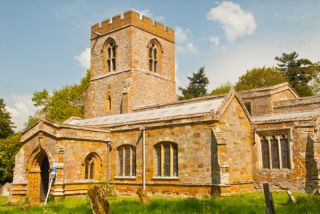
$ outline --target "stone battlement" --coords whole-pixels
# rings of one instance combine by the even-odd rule
[[[96,39],[99,35],[103,35],[121,28],[129,26],[134,26],[139,28],[145,31],[160,37],[169,41],[174,42],[174,31],[172,28],[164,26],[161,22],[155,22],[150,18],[139,14],[138,12],[130,10],[124,13],[123,15],[119,14],[109,19],[104,20],[102,23],[97,23],[91,27],[91,39]]]

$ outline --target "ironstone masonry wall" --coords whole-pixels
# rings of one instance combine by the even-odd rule
[[[39,151],[43,151],[44,155],[48,157],[50,168],[51,171],[54,164],[57,166],[57,174],[52,192],[53,196],[61,196],[85,194],[88,187],[92,182],[100,182],[105,180],[106,174],[106,144],[102,141],[108,137],[108,132],[101,132],[93,130],[89,130],[78,128],[59,128],[40,122],[41,123],[29,129],[29,131],[22,136],[22,141],[26,141],[16,156],[12,189],[12,202],[21,202],[26,195],[32,203],[39,202],[40,189],[40,185],[35,188],[31,191],[30,187],[36,184],[40,183],[39,177],[30,176],[30,163],[38,161],[33,158],[37,159]],[[85,157],[91,152],[96,152],[101,158],[101,164],[99,172],[98,179],[89,181],[84,179],[84,168],[83,164]],[[59,139],[62,135],[65,139]],[[42,131],[38,132],[40,128]]]
[[[251,103],[251,114],[252,116],[256,116],[274,113],[274,103],[280,100],[291,100],[296,98],[295,94],[293,94],[293,92],[287,88],[288,89],[282,89],[286,87],[285,86],[275,90],[268,89],[264,90],[251,90],[240,92],[240,95],[244,103],[248,102]]]
[[[91,81],[87,92],[87,96],[85,106],[85,114],[86,118],[95,117],[111,114],[117,114],[121,113],[120,107],[124,105],[123,112],[130,112],[139,107],[143,106],[168,103],[176,100],[175,81],[175,61],[174,38],[174,32],[171,28],[165,27],[160,23],[153,23],[151,19],[143,16],[140,20],[140,14],[132,11],[125,12],[123,17],[115,16],[110,24],[110,20],[105,20],[101,25],[96,25],[92,27],[91,43]],[[105,43],[109,36],[116,41],[117,47],[116,55],[117,67],[115,72],[105,72],[103,68],[103,54],[102,50]],[[158,72],[149,72],[149,64],[148,45],[152,39],[156,39],[159,43],[161,47],[161,58],[159,62],[160,67]],[[105,103],[108,96],[112,98],[112,106],[111,111],[105,112]],[[97,36],[94,32],[98,32],[102,36]]]
[[[187,195],[205,195],[211,193],[211,173],[212,167],[210,159],[211,155],[211,129],[208,124],[192,124],[188,125],[171,126],[146,129],[146,175],[147,189],[148,193],[158,195],[178,195],[182,196]],[[114,184],[115,191],[119,194],[135,194],[136,190],[142,187],[142,146],[141,131],[121,131],[112,133],[112,139],[115,139],[112,143],[113,148],[110,156],[111,164],[110,181]],[[155,152],[154,145],[163,141],[175,142],[178,146],[178,178],[166,179],[156,178]],[[125,179],[117,178],[117,147],[127,143],[136,147],[136,157],[137,163],[136,174],[136,178],[130,179]]]
[[[217,160],[218,166],[214,167],[215,171],[213,179],[213,183],[218,183],[220,187],[220,195],[229,195],[244,192],[249,192],[253,190],[252,162],[251,158],[252,152],[252,129],[250,121],[242,108],[238,100],[234,98],[219,122],[213,126],[214,136],[213,135],[216,147],[212,158]]]
[[[275,189],[284,189],[288,188],[293,191],[309,191],[314,188],[318,178],[318,173],[319,163],[317,159],[320,155],[318,138],[319,133],[315,133],[313,120],[309,121],[281,122],[269,124],[261,124],[256,126],[257,130],[289,130],[289,135],[291,132],[290,153],[290,157],[291,165],[290,169],[263,169],[260,163],[261,163],[260,143],[258,141],[253,147],[254,152],[253,157],[254,173],[254,179],[256,184],[256,188],[261,188],[263,183],[267,182]]]

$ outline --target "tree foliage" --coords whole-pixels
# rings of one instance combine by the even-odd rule
[[[207,95],[207,86],[209,83],[209,81],[205,73],[205,71],[204,67],[202,67],[195,73],[193,73],[191,77],[187,77],[189,80],[189,85],[185,88],[179,87],[180,92],[181,90],[182,96],[179,96],[180,101],[181,100],[194,98],[199,97],[206,95]]]
[[[7,182],[12,182],[13,175],[13,171],[16,153],[18,152],[21,147],[20,138],[21,140],[21,135],[22,134],[19,133],[11,135],[5,139],[0,139],[0,185],[1,185]]]
[[[5,138],[12,134],[13,134],[13,122],[11,121],[11,117],[10,113],[6,110],[6,106],[3,99],[0,99],[0,138]]]
[[[229,92],[232,86],[230,82],[227,82],[227,83],[220,86],[212,90],[211,95],[215,95],[224,94]]]
[[[33,124],[37,121],[41,115],[45,115],[46,118],[53,120],[57,122],[62,122],[72,116],[83,117],[84,113],[84,106],[85,92],[89,85],[90,75],[89,71],[87,71],[87,75],[81,80],[80,84],[76,84],[64,87],[60,89],[53,91],[51,96],[45,88],[41,91],[36,91],[33,95],[32,100],[35,106],[42,108],[37,112],[35,116],[30,116],[28,121],[26,125],[29,126]]]
[[[319,75],[320,71],[320,67],[319,63],[313,63],[308,59],[302,58],[298,58],[300,54],[293,52],[288,54],[284,53],[279,57],[274,57],[278,62],[278,66],[281,73],[287,77],[290,84],[297,92],[301,96],[308,96],[313,95],[318,92],[314,88],[313,83],[318,83]]]
[[[238,81],[235,86],[237,90],[246,90],[261,87],[265,87],[275,85],[281,83],[288,81],[287,80],[286,76],[281,73],[277,68],[269,67],[263,67],[261,68],[255,68],[246,72],[244,75],[240,76]]]

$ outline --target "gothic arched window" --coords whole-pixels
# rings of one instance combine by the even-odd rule
[[[111,38],[108,38],[104,46],[104,51],[103,49],[104,55],[104,67],[105,71],[109,72],[116,71],[116,48],[117,46],[115,40]]]
[[[149,48],[149,70],[155,72],[157,72],[157,62],[158,64],[157,55],[157,46],[156,48],[155,44],[151,44],[151,46]]]
[[[148,47],[149,65],[149,71],[155,72],[159,72],[160,71],[161,61],[161,54],[162,52],[160,44],[156,39],[152,39],[149,44]]]
[[[159,143],[154,146],[155,150],[155,156],[156,172],[156,176],[159,177],[177,177],[178,175],[178,147],[176,143],[168,142],[162,142],[160,143]]]
[[[87,179],[96,179],[100,177],[99,174],[101,170],[101,165],[99,156],[95,153],[91,153],[85,158],[84,165],[84,178]]]
[[[94,160],[92,158],[88,158],[85,163],[85,179],[93,179],[94,177]]]

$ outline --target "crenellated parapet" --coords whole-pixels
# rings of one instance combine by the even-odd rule
[[[100,23],[95,24],[91,28],[91,39],[94,39],[100,36],[125,27],[130,26],[134,26],[143,30],[150,33],[172,42],[174,42],[174,30],[171,28],[163,25],[162,23],[154,21],[150,18],[139,14],[138,12],[130,10],[124,13],[123,15],[119,14],[115,16],[111,19],[107,19]]]

